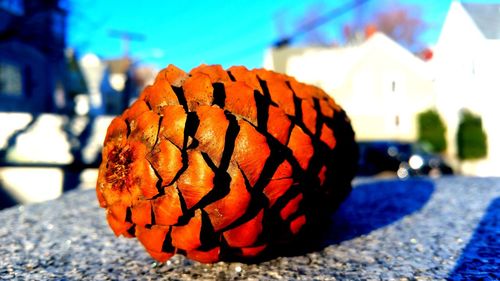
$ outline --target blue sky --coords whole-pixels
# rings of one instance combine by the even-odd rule
[[[265,50],[283,33],[287,34],[293,32],[298,18],[305,13],[313,4],[321,5],[327,11],[352,1],[347,0],[292,1],[278,0],[204,1],[199,0],[189,1],[172,1],[150,0],[139,1],[109,0],[104,1],[84,0],[70,0],[71,7],[68,30],[68,45],[76,49],[79,55],[91,52],[105,58],[114,58],[122,56],[124,52],[122,41],[118,38],[110,36],[110,30],[122,30],[142,34],[145,38],[140,41],[132,41],[130,45],[130,54],[135,60],[162,68],[172,63],[187,71],[201,63],[214,64],[222,64],[225,68],[234,65],[244,65],[251,68],[261,66]],[[363,5],[362,14],[367,16],[379,7],[387,7],[399,3],[416,6],[429,27],[422,35],[422,41],[432,45],[437,38],[451,0],[436,0],[432,1],[420,0],[372,0]],[[354,19],[354,13],[349,13],[328,22],[320,28],[327,32],[333,40],[340,40],[340,32],[343,26]],[[469,2],[500,2],[500,0],[470,0]],[[277,23],[281,17],[282,30],[278,32]]]

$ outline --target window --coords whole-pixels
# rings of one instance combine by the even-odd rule
[[[15,65],[2,62],[0,62],[0,95],[13,96],[21,96],[23,92],[22,81],[22,73],[21,68]]]

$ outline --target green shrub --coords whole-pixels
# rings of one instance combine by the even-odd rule
[[[487,137],[485,131],[483,130],[481,117],[467,110],[463,110],[460,114],[460,121],[457,133],[457,139],[458,155],[459,159],[463,160],[467,160],[483,158],[487,155]]]
[[[418,127],[418,141],[425,145],[429,147],[432,152],[443,152],[447,149],[446,134],[446,127],[443,121],[438,112],[434,109],[430,109],[421,113],[417,115]]]

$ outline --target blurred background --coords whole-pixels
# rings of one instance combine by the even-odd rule
[[[500,81],[496,76],[500,71],[500,1],[345,0],[293,1],[178,1],[0,0],[0,209],[20,203],[38,202],[56,198],[66,191],[78,188],[94,188],[100,159],[100,149],[109,121],[124,110],[154,78],[157,72],[171,63],[187,71],[200,64],[243,65],[249,68],[263,67],[294,76],[300,81],[317,85],[333,96],[346,110],[351,118],[361,147],[359,176],[387,176],[403,178],[415,176],[439,176],[445,174],[462,174],[478,176],[500,176],[500,131],[497,124],[500,114],[493,99],[500,91]]]

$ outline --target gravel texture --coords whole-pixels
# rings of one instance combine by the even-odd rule
[[[93,190],[79,190],[71,192],[59,199],[41,204],[14,207],[0,212],[0,280],[244,280],[469,280],[473,279],[500,280],[500,178],[488,178],[444,177],[434,180],[424,178],[401,181],[391,180],[357,179],[353,191],[348,199],[333,216],[333,220],[322,246],[301,255],[290,255],[250,264],[221,262],[211,265],[192,262],[181,256],[175,256],[166,263],[160,264],[153,261],[135,239],[115,238],[105,220],[104,210],[99,208]]]

